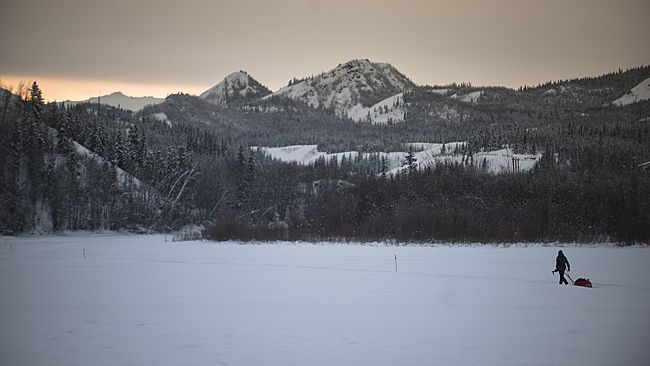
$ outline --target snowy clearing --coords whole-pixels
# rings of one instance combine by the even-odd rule
[[[613,105],[622,106],[629,105],[637,102],[646,100],[650,99],[650,77],[633,88],[627,93],[623,96],[616,100],[612,102]]]
[[[370,107],[364,107],[360,104],[357,104],[349,108],[347,112],[347,117],[357,122],[370,120],[368,121],[374,124],[386,124],[390,122],[403,122],[406,112],[404,104],[403,92],[387,98],[377,103]]]
[[[431,247],[322,244],[249,244],[202,242],[166,242],[165,236],[83,235],[32,237],[0,237],[0,365],[441,365],[645,365],[650,357],[650,248],[563,247],[572,267],[571,277],[590,277],[594,289],[557,285],[558,277],[551,275],[558,247],[435,246]]]
[[[453,94],[450,98],[456,99],[462,102],[466,103],[470,103],[477,104],[479,99],[482,95],[484,91],[477,91],[463,95]]]
[[[513,160],[516,160],[519,171],[528,171],[534,168],[535,164],[541,159],[542,154],[515,154],[509,147],[500,150],[477,152],[470,161],[467,155],[452,153],[457,146],[462,146],[466,142],[450,142],[446,143],[408,143],[404,144],[406,148],[410,146],[417,150],[414,154],[419,170],[442,163],[470,165],[481,167],[484,163],[486,170],[492,173],[513,172]],[[312,165],[319,159],[323,159],[328,162],[335,158],[340,162],[344,156],[348,161],[357,158],[360,153],[363,158],[370,158],[373,154],[385,158],[389,175],[396,175],[408,168],[403,163],[408,152],[393,152],[361,153],[357,151],[352,151],[329,154],[318,150],[318,145],[294,145],[281,147],[251,147],[256,151],[260,151],[272,158],[289,163],[295,162],[302,165]],[[448,152],[443,154],[442,150],[443,144]]]
[[[172,123],[171,121],[165,113],[159,112],[160,113],[155,113],[151,114],[151,116],[153,119],[166,124],[167,126],[171,128],[172,127]]]

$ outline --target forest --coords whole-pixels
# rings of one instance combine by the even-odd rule
[[[99,104],[44,103],[38,83],[12,91],[2,90],[0,105],[0,231],[5,234],[75,231],[121,230],[135,232],[173,232],[192,225],[202,228],[203,237],[216,240],[335,240],[415,242],[581,242],[650,243],[650,125],[650,101],[643,101],[620,107],[610,103],[650,75],[648,66],[597,77],[560,81],[518,90],[502,88],[477,88],[470,85],[421,86],[405,93],[406,121],[377,125],[338,118],[331,110],[312,108],[298,101],[276,98],[217,107],[199,98],[183,94],[170,95],[164,103],[134,112]],[[402,151],[405,142],[467,141],[460,153],[469,156],[480,151],[508,146],[519,152],[542,152],[542,160],[530,171],[490,173],[475,165],[442,163],[417,169],[412,157],[404,156],[405,171],[392,176],[382,171],[381,163],[370,158],[339,161],[321,160],[312,165],[288,164],[271,159],[251,147],[317,143],[321,151]],[[447,97],[453,93],[466,93],[481,90],[478,103],[467,103]],[[162,112],[174,123],[164,124],[151,116]],[[446,94],[430,91],[447,88]]]

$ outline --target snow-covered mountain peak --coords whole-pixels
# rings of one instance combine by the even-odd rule
[[[355,59],[340,65],[328,72],[322,75],[321,79],[315,78],[319,87],[328,86],[335,86],[339,88],[349,87],[353,93],[358,92],[360,97],[365,96],[362,94],[373,94],[371,95],[365,95],[371,98],[361,98],[360,103],[366,107],[370,106],[388,97],[404,91],[413,87],[414,85],[410,80],[396,69],[390,65],[385,63],[374,63],[366,59]],[[371,96],[379,96],[373,100]]]
[[[230,103],[234,101],[243,100],[252,100],[261,98],[271,93],[269,89],[262,85],[253,78],[245,71],[238,71],[228,75],[219,83],[201,94],[200,97],[214,104],[222,105]]]
[[[365,59],[355,59],[339,65],[333,69],[316,76],[297,81],[272,94],[274,96],[282,96],[302,101],[315,108],[332,108],[340,116],[360,120],[358,112],[362,109],[369,108],[386,99],[413,88],[415,84],[391,65],[384,63],[375,63]],[[368,115],[366,110],[363,118]]]
[[[226,76],[220,84],[224,84],[232,87],[235,89],[243,89],[249,86],[249,82],[252,78],[246,71],[240,70],[241,71],[234,72]]]

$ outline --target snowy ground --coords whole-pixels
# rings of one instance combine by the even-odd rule
[[[391,247],[387,246],[286,244],[244,245],[203,242],[170,243],[162,236],[126,236],[112,235],[0,238],[0,365],[465,365],[647,365],[650,358],[650,248],[564,247],[564,252],[572,263],[572,277],[589,277],[595,285],[593,289],[557,285],[558,276],[551,276],[557,247]],[[394,255],[398,257],[398,273],[395,269]]]
[[[611,103],[615,105],[623,106],[635,103],[641,101],[650,99],[650,78],[648,78],[630,90],[630,91],[620,98]]]
[[[340,163],[344,157],[349,160],[355,160],[360,153],[356,151],[351,151],[331,154],[319,151],[317,145],[293,145],[281,147],[252,147],[254,149],[262,152],[271,158],[290,163],[295,162],[302,165],[313,165],[319,158],[329,162],[335,157]],[[474,154],[472,163],[466,162],[480,168],[485,160],[487,170],[493,173],[511,172],[513,168],[513,159],[517,160],[520,171],[528,171],[534,168],[535,164],[541,159],[542,154],[515,154],[508,148],[499,150],[479,152]],[[423,169],[428,166],[434,166],[440,163],[449,163],[466,164],[465,160],[470,160],[466,155],[442,154],[442,149],[444,145],[446,150],[452,153],[456,146],[463,146],[465,142],[449,142],[445,143],[410,143],[404,144],[420,150],[414,153],[419,169]],[[408,152],[376,152],[377,156],[385,158],[389,175],[398,174],[407,168],[403,163]],[[370,158],[373,153],[361,153],[363,158]]]

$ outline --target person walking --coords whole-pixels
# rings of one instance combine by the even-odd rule
[[[554,272],[559,272],[560,277],[559,284],[563,284],[568,285],[568,282],[564,276],[565,270],[570,272],[570,265],[568,260],[564,255],[562,251],[563,250],[559,250],[558,255],[556,259],[556,266]]]

